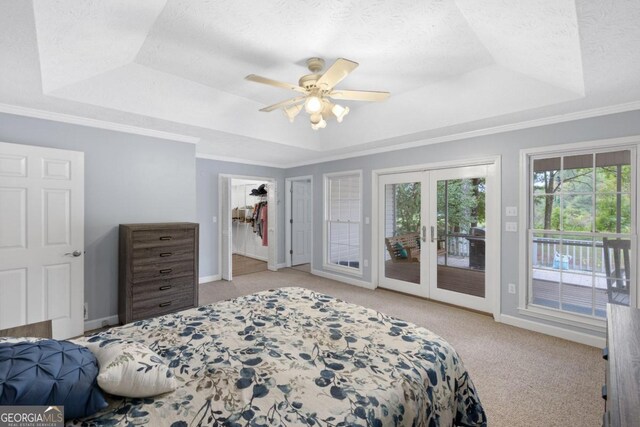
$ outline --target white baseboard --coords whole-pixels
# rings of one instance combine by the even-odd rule
[[[508,315],[502,314],[500,316],[500,322],[513,326],[556,337],[583,344],[595,347],[602,348],[606,346],[606,340],[604,337],[600,337],[555,326],[540,323]]]
[[[369,282],[363,280],[352,278],[330,273],[320,270],[312,269],[311,274],[348,284],[357,286],[372,290],[376,288],[376,286]]]
[[[119,320],[118,315],[115,315],[97,319],[89,320],[84,322],[84,332],[89,331],[101,328],[105,326],[111,326],[119,324]]]
[[[276,268],[279,269],[286,268],[287,266],[287,264],[285,263],[281,263],[277,264]]]
[[[217,274],[215,275],[205,276],[199,277],[199,284],[206,283],[210,282],[217,281],[221,280],[221,274]]]

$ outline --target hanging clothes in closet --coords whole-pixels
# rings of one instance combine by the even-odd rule
[[[262,234],[262,245],[264,246],[268,246],[268,213],[267,202],[261,210]]]
[[[262,240],[262,246],[268,246],[268,202],[265,201],[257,203],[254,207],[253,214],[252,218],[254,231]]]

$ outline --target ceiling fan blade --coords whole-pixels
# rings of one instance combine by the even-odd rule
[[[246,80],[269,85],[286,89],[288,89],[303,93],[307,93],[306,89],[297,85],[278,81],[264,77],[252,74],[245,76]]]
[[[295,98],[286,100],[260,109],[259,111],[264,112],[270,112],[280,108],[287,107],[298,103],[303,101],[307,98],[305,97],[297,97]]]
[[[350,74],[359,64],[355,62],[342,58],[338,58],[331,66],[318,80],[316,84],[318,87],[324,90],[330,90]]]
[[[377,102],[386,100],[390,96],[390,92],[372,91],[341,90],[335,90],[328,94],[328,96],[333,99],[346,100],[362,101],[366,101]]]

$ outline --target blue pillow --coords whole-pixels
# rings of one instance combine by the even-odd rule
[[[93,414],[106,407],[107,403],[97,385],[98,365],[92,353],[86,348],[67,341],[43,340],[35,342],[6,343],[0,345],[0,405],[59,405],[64,406],[65,419],[79,418]]]
[[[408,252],[400,242],[396,242],[394,246],[394,248],[396,252],[397,257],[400,259],[407,259],[408,257]]]

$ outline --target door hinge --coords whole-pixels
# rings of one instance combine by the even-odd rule
[[[290,222],[292,225],[293,223],[293,219],[290,219],[289,223]]]
[[[293,250],[291,250],[289,251],[290,255],[293,255]]]

